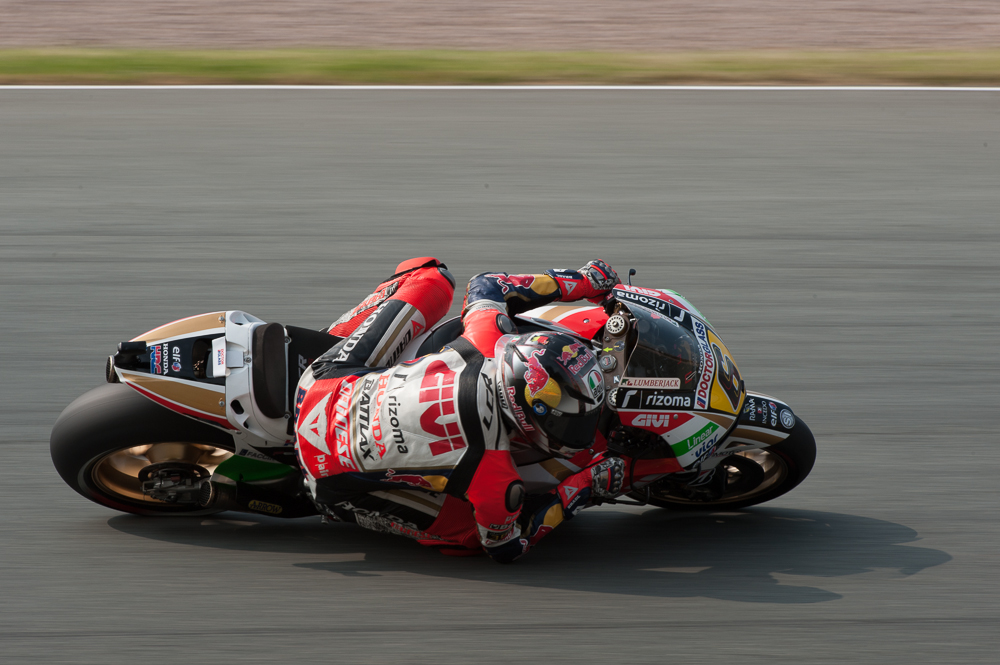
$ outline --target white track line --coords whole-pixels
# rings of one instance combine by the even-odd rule
[[[644,91],[746,91],[819,92],[857,91],[868,92],[1000,92],[1000,87],[844,86],[807,86],[669,85],[476,85],[280,85],[0,85],[1,91],[85,91],[178,90],[233,91],[261,90],[266,91],[498,91],[534,92],[539,91],[616,91],[621,92]]]

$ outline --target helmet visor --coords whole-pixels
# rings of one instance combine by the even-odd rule
[[[662,315],[654,313],[640,307],[629,308],[636,320],[637,341],[623,376],[633,378],[657,378],[678,380],[673,388],[681,390],[694,390],[698,379],[701,357],[697,341],[692,333],[677,323]]]
[[[546,416],[537,420],[543,431],[549,438],[551,443],[558,443],[564,446],[575,449],[582,449],[592,445],[602,409],[597,408],[586,413],[580,414],[570,414],[564,413],[555,417],[551,412]]]

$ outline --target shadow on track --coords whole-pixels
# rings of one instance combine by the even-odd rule
[[[585,514],[551,534],[542,545],[516,564],[502,567],[484,558],[449,558],[400,537],[369,532],[348,524],[321,525],[317,518],[289,521],[231,513],[207,518],[162,519],[119,516],[109,520],[110,527],[130,535],[188,545],[234,550],[286,553],[325,556],[326,561],[289,564],[298,567],[348,576],[376,576],[389,571],[402,571],[427,576],[565,590],[658,597],[703,597],[734,601],[794,604],[823,602],[842,598],[838,593],[774,578],[774,574],[815,578],[837,578],[886,568],[901,578],[950,561],[951,556],[942,551],[906,545],[919,539],[917,531],[896,523],[857,516],[815,511],[761,508],[735,513],[679,515],[653,509],[641,514],[598,510]],[[340,561],[329,562],[330,554]]]

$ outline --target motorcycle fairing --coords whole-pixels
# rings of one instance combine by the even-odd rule
[[[669,317],[690,330],[693,322],[684,313],[696,316],[707,323],[707,319],[688,301],[675,291],[654,289],[629,285],[617,285],[613,291],[613,296],[620,301],[628,305],[637,305]]]
[[[225,333],[225,312],[212,312],[185,318],[160,326],[134,338],[130,342],[142,342],[146,344],[150,362],[141,369],[114,367],[119,380],[146,397],[173,411],[228,430],[235,429],[226,417],[225,388],[221,381],[199,382],[194,378],[192,355],[196,340],[213,338]]]
[[[226,312],[218,311],[184,318],[162,325],[132,339],[131,342],[143,341],[148,345],[170,341],[182,337],[190,337],[198,335],[210,335],[215,336],[223,332]]]
[[[735,448],[744,449],[762,448],[776,444],[788,438],[797,421],[789,406],[776,398],[761,393],[751,392],[747,394],[746,401],[735,428],[726,442],[725,450],[727,455],[733,453]],[[724,450],[720,449],[717,454]]]
[[[669,446],[681,467],[688,468],[713,453],[735,421],[735,417],[723,414],[703,412],[677,412],[619,408],[618,415],[623,425],[653,432],[659,435]]]
[[[641,331],[644,325],[656,333],[646,337],[640,337],[639,344],[633,348],[622,377],[621,391],[627,389],[628,378],[649,378],[649,371],[637,372],[631,371],[637,348],[643,344],[643,339],[664,340],[686,347],[682,355],[690,356],[692,343],[696,343],[700,352],[699,374],[690,403],[678,403],[678,398],[691,396],[691,393],[668,389],[663,392],[670,401],[665,405],[692,409],[696,411],[711,411],[734,416],[739,413],[745,393],[741,376],[731,354],[725,344],[704,319],[670,302],[662,301],[663,308],[655,308],[642,304],[632,304],[628,310],[636,319]],[[661,350],[669,359],[677,351]],[[667,379],[677,379],[680,388],[683,377],[660,377]],[[651,296],[640,296],[650,303],[654,300]],[[630,291],[621,291],[621,295],[628,295]],[[618,408],[622,408],[622,401],[617,401]],[[616,295],[621,290],[616,287]]]
[[[226,417],[225,398],[225,387],[208,384],[195,384],[191,381],[169,377],[157,376],[116,368],[120,380],[147,398],[171,410],[221,428],[231,430],[235,429]]]
[[[607,323],[608,316],[600,306],[587,303],[567,304],[560,303],[539,307],[520,314],[517,318],[536,323],[544,327],[556,329],[562,328],[571,334],[589,340]]]
[[[252,451],[266,447],[291,445],[292,438],[288,433],[288,418],[265,414],[258,403],[253,372],[255,330],[269,324],[238,309],[188,317],[156,328],[130,341],[145,343],[146,350],[138,355],[142,366],[113,367],[119,380],[151,399],[171,410],[235,433],[238,450]],[[278,350],[287,366],[288,337]],[[279,411],[288,412],[288,399],[281,394]],[[195,363],[205,363],[199,373],[194,371]],[[279,391],[285,392],[284,376]],[[146,365],[147,354],[151,360]]]

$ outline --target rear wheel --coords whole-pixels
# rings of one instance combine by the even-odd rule
[[[724,459],[717,468],[713,481],[702,488],[691,488],[668,477],[650,485],[648,497],[645,491],[633,493],[632,497],[642,501],[647,499],[650,504],[676,511],[707,511],[734,510],[770,501],[792,490],[805,479],[812,469],[816,458],[816,446],[814,437],[804,421],[797,419],[797,423],[787,439],[768,448],[738,453]]]
[[[67,484],[88,499],[124,512],[147,515],[180,514],[204,514],[215,511],[203,509],[200,502],[201,485],[210,477],[216,466],[233,455],[234,443],[230,434],[169,411],[122,384],[109,384],[89,391],[67,407],[54,425],[50,439],[50,452],[56,469]]]

